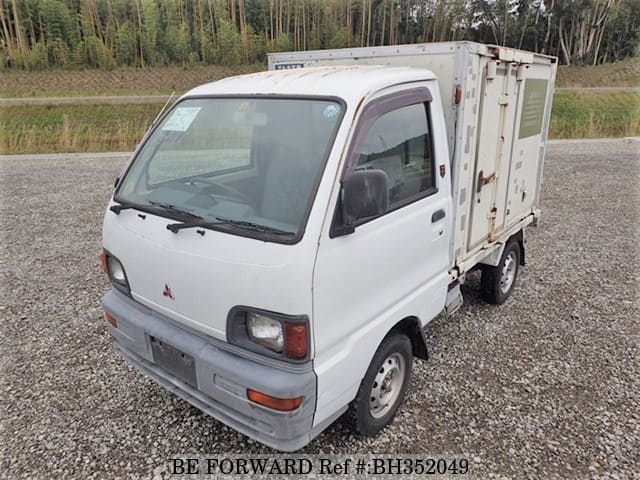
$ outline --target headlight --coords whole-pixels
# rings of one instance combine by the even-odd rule
[[[282,353],[284,346],[284,338],[282,324],[278,321],[260,314],[252,313],[247,313],[247,329],[250,339],[257,343],[262,345],[278,353]]]
[[[248,307],[234,307],[229,314],[227,322],[227,334],[229,342],[255,352],[268,356],[295,362],[302,362],[308,360],[310,353],[310,342],[309,319],[306,315],[297,316],[285,315],[273,312],[263,311]]]
[[[115,257],[104,250],[101,255],[101,260],[103,268],[106,274],[114,287],[126,294],[130,296],[130,289],[127,277],[124,269],[120,261]]]
[[[108,266],[109,272],[111,279],[123,285],[126,285],[126,278],[124,270],[119,260],[112,256],[108,256]]]

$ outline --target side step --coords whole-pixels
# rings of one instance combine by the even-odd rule
[[[447,316],[452,316],[463,304],[463,297],[461,292],[460,283],[456,281],[450,285],[447,293],[445,308],[445,312]]]

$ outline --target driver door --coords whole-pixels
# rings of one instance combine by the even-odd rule
[[[383,215],[358,221],[352,234],[321,238],[314,275],[314,310],[313,315],[316,358],[314,364],[318,378],[318,402],[315,423],[320,422],[330,414],[353,399],[362,378],[380,342],[397,322],[409,316],[418,317],[423,326],[443,309],[449,277],[449,240],[451,233],[451,202],[449,185],[448,156],[440,98],[435,81],[390,89],[376,96],[362,109],[348,152],[343,178],[353,171],[364,169],[384,170],[388,179],[390,206]]]

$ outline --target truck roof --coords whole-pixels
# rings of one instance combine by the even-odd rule
[[[389,86],[408,82],[435,79],[434,75],[430,70],[408,67],[394,67],[371,65],[361,66],[329,66],[266,71],[231,77],[199,86],[186,93],[184,97],[198,95],[261,94],[331,96],[340,97],[348,103],[357,102],[368,94]]]

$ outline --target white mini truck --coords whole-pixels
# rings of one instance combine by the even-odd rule
[[[102,261],[113,287],[102,300],[110,331],[122,356],[152,379],[218,420],[263,443],[285,452],[302,448],[347,410],[356,431],[373,436],[392,421],[408,386],[413,357],[427,359],[424,327],[440,313],[450,314],[462,304],[460,285],[471,270],[480,267],[482,293],[490,303],[502,304],[510,294],[525,253],[525,227],[537,220],[542,169],[556,69],[554,57],[474,43],[459,42],[277,54],[269,55],[269,71],[225,79],[198,87],[181,97],[151,128],[118,180],[104,220]]]

